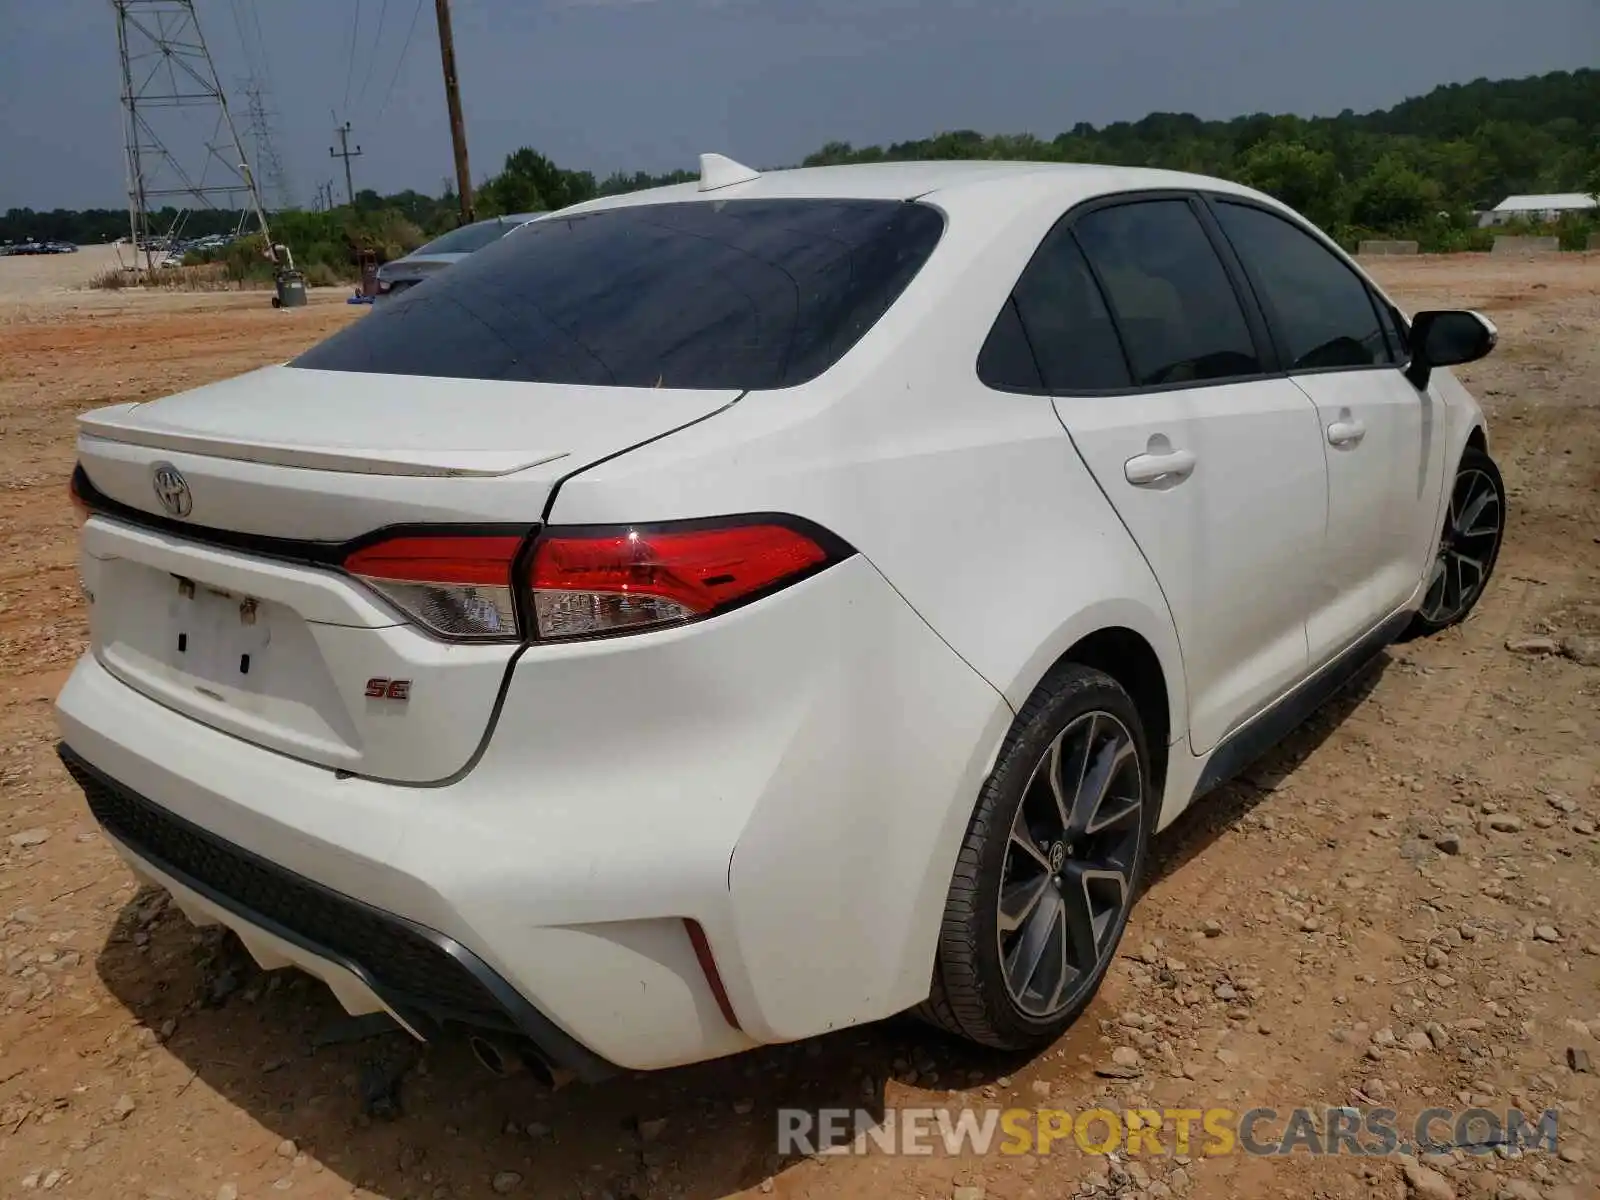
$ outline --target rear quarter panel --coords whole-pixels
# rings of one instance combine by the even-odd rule
[[[995,316],[1042,235],[1075,198],[1047,180],[1027,184],[1025,201],[999,222],[973,206],[949,204],[949,227],[935,256],[875,329],[822,378],[798,388],[750,394],[719,416],[579,473],[561,484],[549,517],[554,524],[642,522],[758,511],[792,512],[818,522],[860,549],[921,618],[1016,709],[1072,643],[1099,629],[1118,626],[1135,630],[1154,648],[1166,676],[1173,736],[1187,729],[1181,656],[1161,589],[1072,447],[1048,397],[993,392],[977,381],[976,358]],[[955,845],[942,848],[953,863]]]
[[[1167,678],[1173,736],[1187,730],[1181,655],[1160,588],[1075,452],[1048,397],[994,393],[977,380],[976,359],[995,315],[1043,233],[1067,206],[1067,198],[1040,195],[1024,219],[965,221],[955,212],[940,251],[872,333],[813,385],[749,395],[715,417],[567,478],[555,495],[550,524],[637,523],[748,512],[787,512],[814,520],[853,544],[927,626],[1002,698],[1008,718],[1071,645],[1095,630],[1126,626],[1152,644]],[[808,990],[808,1009],[857,1020],[917,1001],[926,994],[946,889],[979,790],[1011,720],[973,725],[975,771],[913,795],[883,794],[880,814],[824,819],[771,797],[753,814],[732,855],[730,887],[780,870],[801,845],[800,861],[829,863],[821,908],[842,913],[882,884],[878,864],[907,861],[898,839],[917,828],[919,870],[897,886],[931,901],[899,911],[894,927],[871,931],[870,945],[908,947],[891,979],[862,1009],[861,981],[832,978]],[[849,735],[912,748],[916,707],[899,704]],[[774,1034],[798,1036],[801,1023],[770,998]],[[937,692],[955,687],[937,671],[895,684]],[[887,788],[897,773],[861,744]],[[751,963],[763,979],[790,979],[775,963]],[[918,779],[917,754],[906,753],[898,779]],[[803,896],[785,895],[800,915],[812,906]]]

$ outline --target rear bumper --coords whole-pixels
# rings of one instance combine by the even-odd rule
[[[449,937],[330,889],[221,839],[113,781],[63,744],[58,750],[64,766],[83,790],[92,813],[136,877],[169,891],[188,918],[197,925],[221,924],[234,931],[264,969],[294,966],[322,980],[351,1014],[386,1012],[415,1037],[425,1040],[434,1026],[450,1021],[527,1037],[548,1061],[591,1083],[612,1076],[618,1069],[566,1035],[469,949]]]
[[[634,637],[531,648],[513,666],[497,722],[474,768],[445,787],[407,786],[346,776],[257,747],[171,711],[123,684],[86,655],[57,700],[68,760],[136,869],[189,890],[199,911],[316,973],[363,1005],[512,1029],[528,1035],[558,1064],[591,1076],[608,1064],[632,1070],[675,1066],[885,1017],[925,999],[949,880],[982,778],[1012,716],[1001,697],[943,643],[860,555],[784,591],[712,621]],[[728,1022],[684,922],[700,925],[735,1019]]]

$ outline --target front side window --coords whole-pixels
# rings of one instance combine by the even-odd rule
[[[1373,299],[1392,354],[1392,361],[1403,364],[1410,360],[1409,336],[1407,325],[1401,314],[1381,296],[1374,294]]]
[[[617,207],[535,221],[391,301],[295,359],[291,366],[326,370],[646,388],[769,389],[802,384],[830,368],[883,316],[932,254],[944,230],[944,217],[931,206],[905,201],[801,199],[702,201]]]
[[[1236,292],[1197,215],[1185,200],[1139,201],[1091,211],[1072,225],[1080,246],[1098,276],[1125,347],[1135,385],[1150,386],[1237,378],[1260,374],[1263,368]]]
[[[1290,371],[1371,366],[1395,361],[1367,285],[1325,245],[1286,219],[1251,206],[1224,201],[1214,204],[1218,220],[1261,294],[1259,298],[1285,344],[1287,361]]]

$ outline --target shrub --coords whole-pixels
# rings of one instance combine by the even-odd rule
[[[349,281],[343,277],[328,264],[324,262],[313,262],[304,271],[304,281],[308,287],[330,287],[339,285]]]

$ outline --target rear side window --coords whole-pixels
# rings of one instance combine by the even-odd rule
[[[1013,295],[1007,299],[979,354],[977,369],[980,381],[990,387],[1004,391],[1040,391],[1045,385],[1020,317],[1016,301]]]
[[[1181,200],[1150,200],[1093,210],[1072,225],[1084,253],[1097,274],[1123,340],[1136,385],[1145,386],[1215,380],[1259,374],[1263,369],[1236,292],[1201,223],[1187,202]]]
[[[1128,365],[1100,291],[1069,229],[1059,224],[1045,239],[1020,278],[1013,294],[1015,309],[1037,363],[1038,372],[1047,390],[1102,390],[1128,387],[1131,381]]]
[[[297,358],[291,365],[325,370],[650,388],[765,389],[801,384],[825,372],[879,320],[931,255],[944,229],[943,217],[932,207],[910,202],[845,200],[735,200],[634,206],[536,221],[396,298]]]
[[[1215,203],[1218,221],[1251,276],[1264,307],[1283,341],[1290,371],[1358,367],[1395,362],[1369,290],[1360,277],[1322,243],[1287,220],[1254,207],[1227,202]]]

